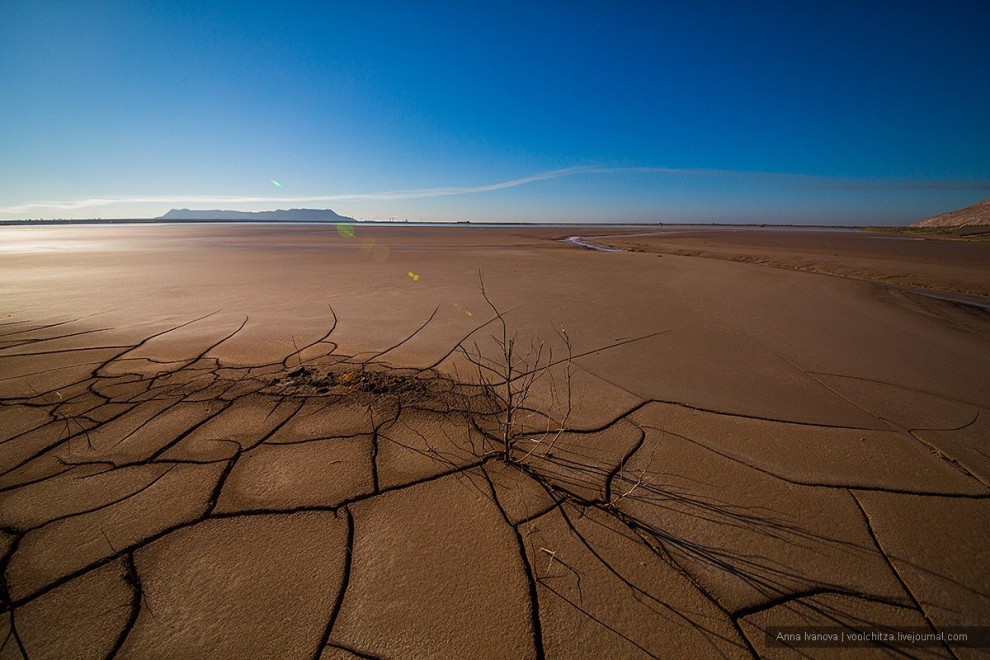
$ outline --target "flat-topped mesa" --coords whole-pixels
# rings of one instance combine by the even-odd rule
[[[164,220],[225,220],[262,221],[355,222],[354,218],[340,215],[329,209],[296,209],[253,212],[249,211],[172,209],[157,219]]]
[[[942,214],[914,223],[910,227],[923,228],[979,226],[990,226],[990,199],[986,199],[968,207]]]

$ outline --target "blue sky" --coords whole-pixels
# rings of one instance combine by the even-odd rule
[[[0,13],[0,217],[154,217],[173,207],[261,210],[292,207],[329,208],[364,219],[511,221],[905,223],[990,198],[990,2],[549,2],[441,3],[64,2],[4,0]]]

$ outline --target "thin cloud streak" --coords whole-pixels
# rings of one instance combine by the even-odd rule
[[[165,203],[173,204],[178,203],[286,203],[380,201],[427,198],[488,192],[511,188],[531,183],[578,174],[616,171],[616,168],[585,167],[574,167],[539,173],[526,177],[474,187],[445,187],[379,192],[300,196],[267,196],[183,195],[106,197],[59,201],[38,201],[0,208],[0,213],[16,213],[41,208],[48,208],[64,210],[75,210],[83,208],[118,204]],[[659,168],[623,168],[629,171],[666,171]]]
[[[432,198],[482,193],[508,189],[537,182],[584,174],[661,174],[685,176],[721,176],[769,179],[781,182],[804,183],[802,188],[824,190],[990,190],[990,181],[858,181],[796,174],[733,170],[650,167],[576,166],[538,173],[528,176],[490,184],[468,187],[440,187],[367,193],[357,193],[299,196],[188,195],[134,196],[99,197],[83,199],[52,201],[34,201],[0,208],[0,214],[16,214],[38,209],[73,210],[122,204],[246,204],[255,203],[286,204],[320,202],[344,202],[385,201]]]

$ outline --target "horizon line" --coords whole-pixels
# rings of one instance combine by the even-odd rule
[[[990,180],[962,179],[896,179],[839,177],[743,170],[728,170],[709,168],[680,168],[641,166],[621,167],[617,166],[588,165],[549,170],[513,179],[478,186],[436,187],[363,193],[341,193],[317,195],[282,196],[260,195],[140,195],[81,198],[62,200],[31,201],[0,208],[0,214],[16,214],[35,209],[75,210],[93,207],[123,204],[175,204],[208,203],[233,204],[386,201],[409,199],[421,199],[482,193],[508,189],[532,183],[585,174],[661,174],[685,176],[709,176],[752,177],[804,184],[797,187],[812,190],[940,190],[950,191],[971,190],[990,190]]]

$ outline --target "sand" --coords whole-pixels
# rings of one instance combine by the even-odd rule
[[[597,242],[607,246],[637,251],[705,257],[752,263],[902,286],[908,289],[925,289],[958,294],[985,304],[990,296],[990,243],[982,236],[967,238],[949,235],[925,235],[910,232],[812,229],[670,227],[630,237],[608,235]]]
[[[353,234],[322,226],[168,226],[0,227],[0,516],[5,638],[0,657],[534,657],[747,656],[788,652],[768,645],[767,630],[786,625],[865,627],[990,625],[990,315],[985,308],[925,295],[934,292],[979,302],[990,293],[990,244],[941,240],[903,241],[867,233],[684,229],[620,238],[601,228],[356,227]],[[479,378],[505,372],[501,320],[513,342],[512,418],[505,412],[505,382],[481,388]],[[906,650],[913,655],[977,655],[979,650],[953,643]],[[629,251],[600,253],[553,239],[576,234]]]
[[[965,208],[934,216],[912,224],[911,227],[917,228],[971,227],[981,229],[985,232],[990,231],[990,199],[986,199]]]

